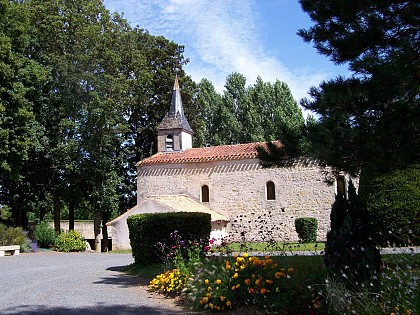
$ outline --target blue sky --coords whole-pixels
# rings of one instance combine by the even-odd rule
[[[212,82],[218,91],[222,92],[226,78],[230,73],[239,72],[247,77],[247,85],[254,84],[258,75],[265,81],[273,82],[277,79],[286,82],[289,86],[295,99],[306,97],[310,86],[318,86],[321,81],[330,79],[340,75],[348,75],[347,66],[336,66],[324,56],[319,55],[315,49],[295,34],[299,28],[308,28],[312,23],[308,16],[302,11],[298,2],[293,0],[104,0],[105,7],[111,12],[121,12],[131,25],[146,29],[153,35],[161,35],[177,43],[185,46],[184,56],[191,60],[184,70],[198,83],[204,77]]]

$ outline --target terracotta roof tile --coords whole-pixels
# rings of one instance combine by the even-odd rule
[[[158,153],[137,163],[137,166],[160,164],[196,163],[201,162],[220,161],[231,160],[250,159],[258,157],[257,147],[261,146],[265,147],[267,142],[255,142],[251,143],[232,145],[227,145],[198,148],[192,148],[182,152],[164,153]],[[274,143],[279,146],[283,146],[280,141],[275,141]]]

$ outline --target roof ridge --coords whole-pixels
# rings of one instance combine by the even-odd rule
[[[137,163],[137,166],[157,164],[171,164],[188,163],[205,162],[227,160],[234,160],[250,158],[258,158],[258,152],[257,147],[267,145],[268,142],[253,142],[250,143],[214,146],[198,148],[193,148],[183,151],[164,153],[160,152]],[[279,146],[284,145],[279,141],[271,141]]]

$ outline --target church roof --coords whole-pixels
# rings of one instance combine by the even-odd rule
[[[179,86],[178,77],[176,77],[172,93],[170,106],[169,111],[165,116],[160,124],[159,123],[158,129],[182,129],[191,133],[193,133],[192,129],[189,124],[184,114],[180,91]]]
[[[170,153],[158,153],[137,163],[137,166],[161,164],[195,163],[200,162],[235,160],[258,158],[258,154],[257,147],[267,147],[267,142],[255,142],[253,143],[230,145],[215,146],[199,148],[192,148],[185,151]],[[280,147],[283,145],[280,141],[276,141],[273,143]]]

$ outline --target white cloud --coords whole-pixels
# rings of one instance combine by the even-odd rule
[[[256,3],[251,0],[169,0],[123,0],[106,0],[105,5],[112,11],[125,12],[124,16],[133,26],[137,25],[148,30],[152,35],[162,35],[182,45],[186,46],[184,54],[191,61],[185,68],[188,74],[198,83],[203,77],[209,79],[220,92],[222,91],[227,75],[233,72],[238,72],[244,75],[247,79],[248,84],[254,84],[258,74],[265,81],[273,82],[278,79],[287,83],[296,99],[304,98],[310,86],[319,84],[319,82],[327,78],[328,73],[315,72],[311,69],[289,69],[286,63],[271,56],[266,53],[272,47],[262,47],[263,43],[259,39],[259,18],[256,14]]]

